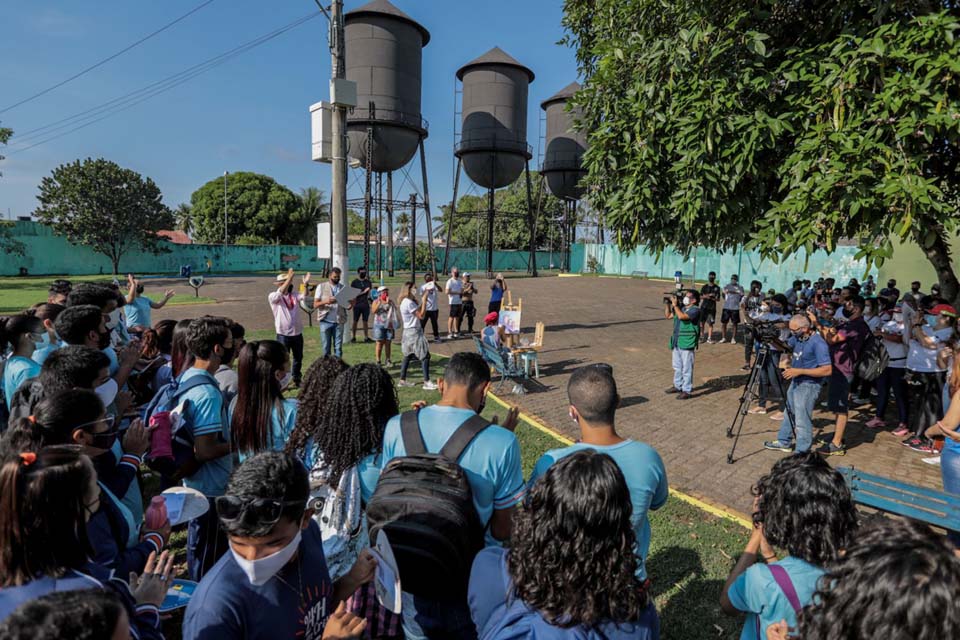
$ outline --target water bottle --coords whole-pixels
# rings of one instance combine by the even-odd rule
[[[147,529],[153,531],[161,529],[168,519],[167,509],[166,508],[164,496],[154,496],[151,501],[145,513],[145,521]]]

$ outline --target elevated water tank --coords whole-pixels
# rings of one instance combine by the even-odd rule
[[[582,167],[582,157],[586,149],[586,134],[574,130],[574,119],[580,115],[580,110],[566,111],[566,104],[581,87],[579,83],[573,82],[551,97],[541,103],[541,107],[546,113],[546,151],[544,157],[542,171],[546,179],[550,192],[559,198],[579,200],[584,190],[578,185],[585,172]]]
[[[513,183],[523,171],[526,161],[532,157],[526,139],[528,84],[534,80],[534,73],[499,48],[495,48],[457,70],[457,76],[462,82],[462,137],[454,153],[462,160],[464,169],[473,182],[485,188],[500,188]]]
[[[408,163],[416,152],[420,138],[426,136],[426,123],[421,116],[422,48],[429,42],[430,34],[426,29],[386,0],[375,0],[345,14],[346,78],[357,83],[357,106],[347,116],[349,147],[348,155],[366,167],[367,131],[372,127],[372,168],[374,172],[396,171]]]

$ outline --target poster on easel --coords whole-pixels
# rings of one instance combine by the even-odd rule
[[[499,324],[503,329],[505,335],[519,335],[520,332],[521,310],[509,310],[503,309],[499,316]]]

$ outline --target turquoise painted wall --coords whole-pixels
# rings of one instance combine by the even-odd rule
[[[211,263],[209,271],[214,273],[266,271],[293,268],[299,271],[319,271],[323,262],[316,257],[316,246],[275,245],[261,246],[184,245],[168,244],[169,252],[156,255],[137,251],[129,253],[121,259],[120,270],[125,273],[179,273],[180,265],[191,265],[196,273],[207,273],[207,261]],[[25,256],[6,254],[0,256],[0,275],[18,275],[22,266],[32,275],[70,275],[109,274],[112,270],[110,260],[86,247],[72,244],[63,237],[54,234],[49,227],[35,222],[17,222],[13,231],[15,238],[26,246]],[[527,269],[528,251],[495,251],[493,268],[497,271],[519,271]],[[463,271],[477,270],[477,253],[475,249],[451,249],[451,266],[457,266]],[[409,271],[409,247],[395,247],[395,270]],[[350,264],[356,266],[363,261],[363,246],[350,246]],[[538,253],[538,264],[543,268],[549,264],[549,253]],[[442,265],[444,249],[435,249],[435,257]],[[479,271],[485,270],[486,255],[481,251]],[[371,264],[375,258],[375,251],[371,251]]]
[[[573,272],[586,272],[589,258],[594,256],[598,262],[598,271],[604,274],[632,275],[636,272],[644,272],[647,277],[673,280],[675,270],[683,271],[686,281],[696,275],[697,280],[705,280],[709,271],[716,271],[721,282],[727,282],[731,274],[739,274],[741,283],[745,285],[755,279],[762,282],[765,290],[771,288],[781,291],[790,287],[795,279],[810,279],[815,282],[819,277],[835,277],[838,283],[854,278],[864,281],[866,273],[866,262],[854,258],[857,247],[841,247],[831,254],[821,251],[815,252],[805,264],[805,256],[801,254],[777,264],[761,259],[758,252],[738,250],[723,253],[701,248],[688,258],[674,251],[665,251],[658,261],[654,254],[643,249],[623,254],[615,245],[577,244],[574,248],[571,263]],[[878,273],[875,267],[869,272],[878,280]]]

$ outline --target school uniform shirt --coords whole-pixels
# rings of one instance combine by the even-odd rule
[[[514,639],[573,640],[655,640],[659,638],[659,619],[652,600],[638,621],[629,622],[605,621],[593,628],[578,626],[565,628],[549,624],[538,611],[531,608],[521,600],[515,597],[507,565],[507,551],[501,548],[488,548],[481,551],[474,560],[469,581],[468,602],[472,618],[481,640]]]
[[[239,383],[238,372],[232,368],[226,365],[220,365],[214,376],[220,387],[224,401],[224,406],[229,406],[232,401],[238,393],[239,387]]]
[[[631,517],[636,534],[638,564],[636,574],[642,581],[646,578],[645,561],[648,555],[651,537],[651,529],[647,511],[660,509],[666,502],[668,495],[667,475],[663,461],[654,448],[645,443],[629,439],[615,445],[601,446],[577,443],[567,447],[551,450],[544,454],[536,464],[528,483],[528,490],[556,461],[579,451],[590,450],[609,455],[616,463],[623,474],[630,493],[633,510]]]
[[[526,491],[522,475],[520,449],[516,436],[511,432],[497,425],[491,425],[477,435],[464,451],[458,462],[465,471],[472,490],[474,503],[482,524],[486,527],[495,509],[503,510],[517,505]],[[475,414],[473,410],[434,405],[426,407],[419,412],[420,432],[428,452],[438,453],[460,425]],[[383,450],[383,466],[393,459],[407,455],[402,439],[400,416],[394,416],[387,424],[384,435]],[[487,546],[498,544],[487,531]]]
[[[87,524],[87,532],[93,552],[93,560],[118,576],[129,576],[129,572],[142,573],[150,553],[159,553],[162,549],[162,537],[155,533],[148,534],[143,541],[139,541],[139,523],[132,520],[130,513],[114,495],[100,482],[101,492],[100,508],[90,518]]]
[[[750,567],[733,582],[728,591],[728,598],[735,608],[748,614],[739,640],[763,640],[768,626],[785,619],[791,628],[797,628],[797,621],[795,611],[782,590],[775,580],[768,566],[762,563],[757,563]],[[794,587],[801,605],[805,606],[811,602],[818,580],[826,571],[800,559],[789,556],[776,563],[785,569]],[[757,634],[758,616],[759,620],[760,635]]]
[[[187,391],[181,397],[181,403],[185,405],[184,417],[184,428],[188,429],[194,443],[199,436],[216,434],[221,442],[230,442],[229,420],[224,409],[224,399],[216,379],[206,370],[190,368],[180,376],[180,384],[200,375],[209,377],[213,385],[201,385]],[[198,490],[208,497],[216,497],[224,494],[232,467],[231,455],[226,455],[219,458],[203,463],[197,472],[183,481],[184,486]]]
[[[137,326],[152,327],[151,319],[152,311],[152,300],[145,296],[139,296],[131,303],[123,306],[123,312],[126,318],[125,327],[132,328]]]
[[[50,355],[52,353],[60,348],[60,341],[51,341],[48,334],[44,333],[44,344],[41,348],[36,348],[31,357],[33,361],[42,366]]]
[[[360,460],[356,465],[357,470],[360,481],[361,497],[365,505],[371,499],[383,467],[383,454],[371,453]],[[307,443],[302,461],[307,470],[313,470],[323,465],[322,454],[316,446],[311,438]]]
[[[273,577],[261,586],[252,585],[237,563],[232,552],[227,552],[202,579],[187,608],[183,626],[183,640],[228,640],[232,639],[271,640],[293,638],[320,639],[328,619],[335,609],[333,589],[324,556],[320,532],[316,523],[312,521],[303,533],[297,555]]]
[[[31,359],[21,356],[11,356],[4,364],[2,377],[3,389],[8,410],[10,409],[13,397],[18,388],[26,381],[35,378],[39,375],[41,367],[38,363]]]
[[[293,293],[285,294],[279,291],[274,291],[267,296],[274,317],[276,334],[282,336],[300,336],[303,332],[303,317],[300,312],[299,305],[304,298],[304,293]]]
[[[61,578],[42,576],[24,585],[0,589],[0,624],[22,604],[55,592],[74,591],[90,589],[99,589],[115,593],[121,600],[130,620],[130,636],[135,640],[162,639],[159,611],[156,606],[149,604],[137,605],[126,583],[118,578],[112,578],[109,570],[95,563],[90,563],[80,570],[68,569]]]
[[[270,433],[268,435],[268,449],[275,451],[282,451],[285,446],[294,427],[298,404],[296,399],[285,399],[279,403],[275,403],[271,413]],[[238,456],[241,463],[253,453],[239,451]],[[236,401],[230,405],[231,425],[235,411]]]

